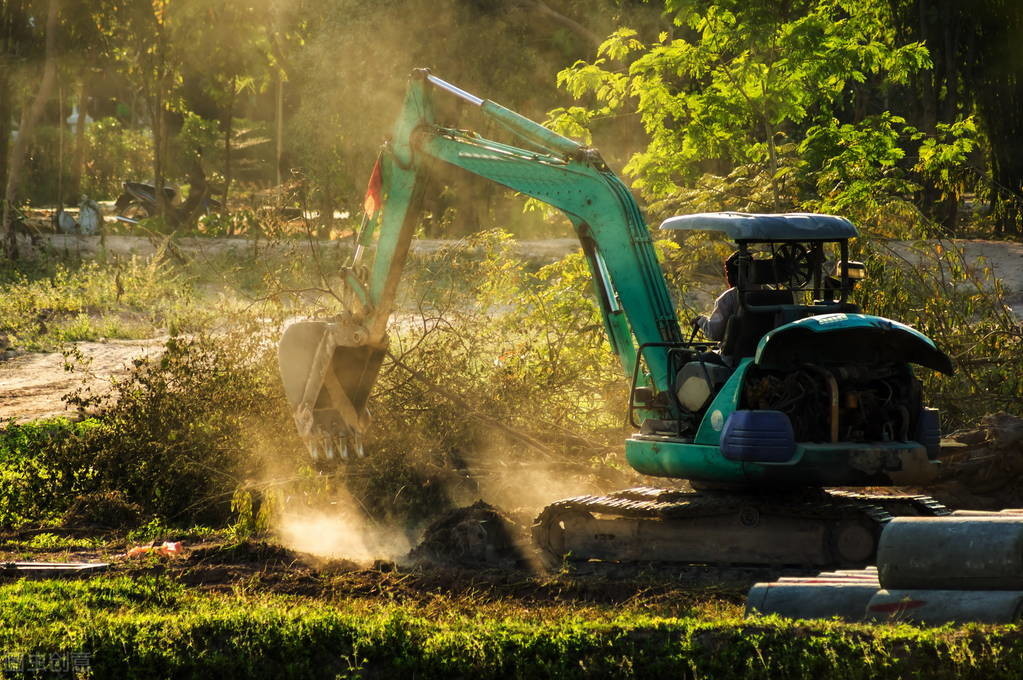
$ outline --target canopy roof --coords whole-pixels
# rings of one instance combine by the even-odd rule
[[[702,230],[721,231],[734,241],[782,241],[833,240],[857,237],[857,230],[849,220],[837,216],[807,213],[759,214],[732,212],[685,214],[669,218],[661,223],[660,228],[670,230]]]

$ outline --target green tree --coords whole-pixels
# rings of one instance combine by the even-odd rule
[[[854,148],[869,137],[879,144],[881,166],[892,166],[895,129],[902,119],[869,117],[864,99],[906,82],[907,77],[928,65],[926,50],[918,43],[898,44],[877,3],[860,0],[827,0],[788,3],[668,0],[667,7],[675,26],[652,42],[643,42],[632,29],[620,29],[602,44],[596,62],[579,62],[559,74],[558,83],[590,105],[553,110],[552,118],[557,127],[571,134],[586,135],[601,119],[637,113],[650,139],[646,149],[632,155],[625,169],[656,212],[701,209],[789,210],[821,190],[819,173],[828,169],[822,160],[808,165],[799,147],[808,129],[826,130],[839,147]],[[849,181],[828,191],[846,191]]]
[[[189,5],[182,20],[195,28],[190,33],[192,48],[186,52],[183,66],[185,79],[192,81],[194,86],[185,91],[200,89],[212,102],[222,137],[223,163],[220,169],[223,181],[223,198],[225,205],[229,197],[233,175],[233,147],[236,118],[240,95],[265,89],[271,79],[270,66],[271,45],[266,27],[271,25],[271,8],[269,2],[221,2]],[[186,100],[186,107],[191,108],[191,102]]]
[[[1003,0],[983,0],[967,3],[950,0],[890,0],[895,28],[903,38],[923,42],[932,56],[933,68],[914,77],[913,95],[902,104],[914,117],[923,132],[939,136],[951,134],[961,141],[974,123],[969,118],[975,114],[989,143],[986,158],[963,163],[953,177],[947,177],[946,181],[925,181],[924,208],[951,229],[956,228],[959,192],[954,189],[977,191],[989,195],[996,231],[1014,233],[1020,231],[1023,205],[1023,99],[1023,3]],[[987,160],[987,177],[978,165],[981,160]]]
[[[167,211],[164,190],[168,165],[169,140],[167,115],[181,80],[180,70],[183,51],[188,48],[187,33],[191,27],[181,21],[181,7],[189,0],[110,0],[102,5],[97,5],[97,10],[103,14],[102,26],[109,38],[112,52],[119,66],[142,95],[146,106],[153,137],[153,176],[159,215],[166,217]]]

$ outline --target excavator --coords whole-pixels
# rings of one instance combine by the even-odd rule
[[[865,267],[849,259],[849,242],[858,232],[849,220],[832,215],[719,213],[683,215],[664,220],[662,230],[715,231],[735,243],[737,306],[718,345],[684,335],[643,214],[629,190],[598,153],[492,101],[475,96],[423,69],[412,72],[402,110],[379,157],[381,211],[363,224],[349,265],[343,271],[348,309],[336,318],[299,321],[286,328],[279,344],[280,376],[299,431],[315,461],[334,465],[363,454],[362,441],[369,424],[367,402],[387,351],[387,326],[417,224],[431,166],[449,164],[559,209],[571,222],[589,268],[608,340],[631,386],[627,415],[636,431],[625,442],[625,459],[637,472],[672,483],[557,500],[541,511],[531,531],[538,550],[553,563],[564,559],[709,565],[798,566],[802,568],[864,567],[875,559],[881,530],[895,517],[947,516],[947,508],[927,496],[867,494],[848,488],[926,484],[936,476],[940,431],[939,412],[926,406],[914,366],[951,374],[952,362],[930,339],[904,323],[863,313],[851,298]],[[454,97],[512,136],[514,144],[487,139],[474,132],[440,124],[436,96]]]

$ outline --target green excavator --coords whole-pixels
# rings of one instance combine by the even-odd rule
[[[940,434],[938,412],[926,407],[913,365],[950,374],[952,361],[926,336],[900,322],[861,313],[851,296],[864,268],[849,259],[848,241],[858,233],[849,220],[829,215],[720,213],[674,216],[660,226],[667,230],[714,230],[735,242],[736,305],[717,347],[685,337],[643,216],[633,196],[597,152],[493,102],[474,96],[424,70],[413,71],[402,111],[380,156],[382,215],[365,223],[344,278],[350,309],[337,318],[297,322],[286,328],[279,347],[281,377],[299,429],[314,459],[324,463],[362,455],[362,440],[368,424],[367,402],[386,352],[388,320],[418,220],[429,167],[439,162],[452,165],[558,208],[570,219],[590,269],[609,342],[632,386],[628,414],[637,431],[625,442],[625,459],[640,474],[689,482],[692,489],[645,487],[555,501],[541,512],[532,530],[537,547],[550,559],[662,562],[696,565],[861,566],[873,562],[881,529],[895,516],[943,516],[947,509],[926,496],[868,494],[833,488],[920,485],[935,478]],[[512,134],[518,147],[438,124],[433,100],[438,92],[457,97]]]

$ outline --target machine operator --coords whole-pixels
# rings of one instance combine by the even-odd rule
[[[710,340],[719,341],[723,340],[728,321],[737,312],[739,305],[738,292],[736,286],[738,275],[738,250],[724,261],[724,275],[729,288],[716,299],[712,312],[709,317],[702,315],[693,318],[691,322],[693,326],[698,328]]]

